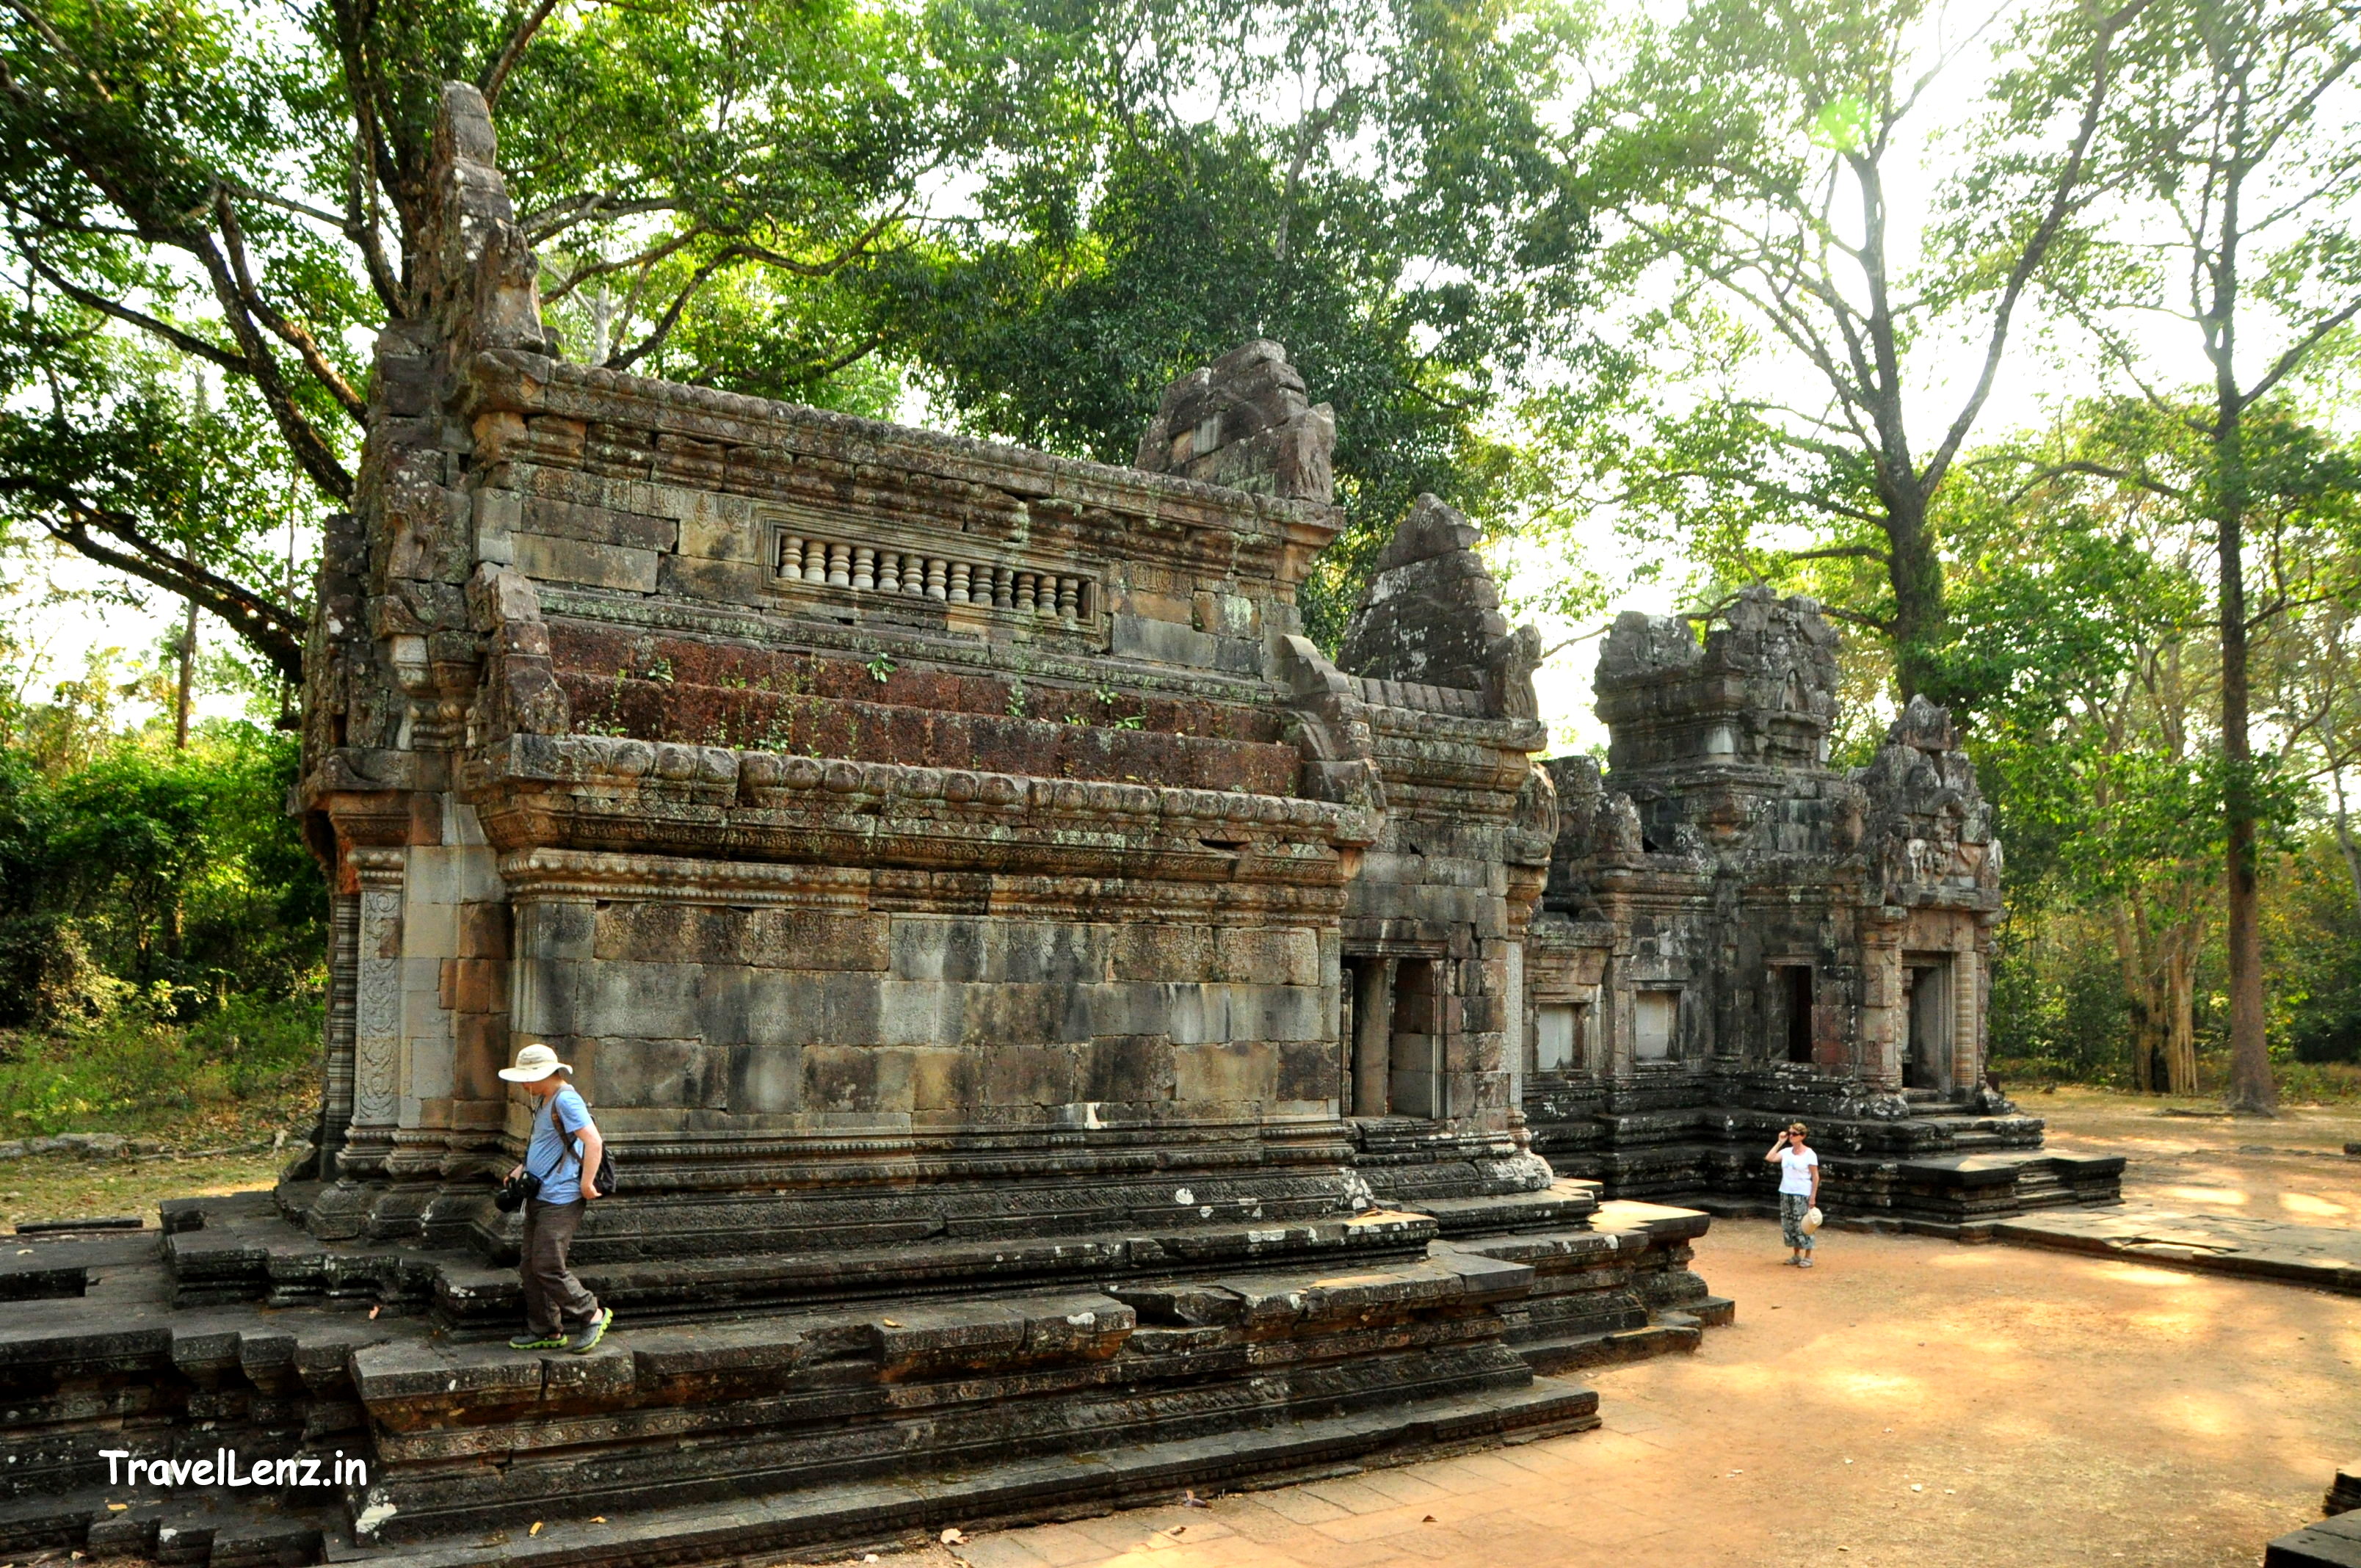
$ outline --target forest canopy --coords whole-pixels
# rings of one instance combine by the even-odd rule
[[[2012,867],[1993,1045],[2004,1062],[2264,1105],[2307,1064],[2361,1060],[2361,832],[2348,810],[2361,744],[2356,416],[2361,16],[2312,0],[2044,0],[1951,8],[1917,0],[1593,6],[1572,0],[23,0],[0,12],[0,559],[20,589],[42,550],[86,562],[99,601],[181,607],[246,663],[250,719],[191,727],[185,679],[134,714],[12,638],[0,806],[7,868],[0,1025],[88,1014],[106,976],[188,1024],[249,994],[298,998],[317,965],[316,879],[278,809],[321,521],[351,504],[374,334],[412,309],[434,104],[447,79],[483,90],[563,350],[583,362],[1124,461],[1166,380],[1253,335],[1277,337],[1338,418],[1337,482],[1348,525],[1303,592],[1310,630],[1332,645],[1373,557],[1417,493],[1433,490],[1477,520],[1572,668],[1610,598],[1640,589],[1702,620],[1748,583],[1816,595],[1845,627],[1853,761],[1915,693],[1953,707],[1997,805]]]

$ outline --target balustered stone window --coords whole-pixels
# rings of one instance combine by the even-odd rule
[[[857,544],[799,522],[773,523],[773,586],[802,597],[812,595],[889,610],[896,605],[961,607],[1032,621],[1066,630],[1097,631],[1104,614],[1103,594],[1096,576],[1060,564],[1054,566],[937,546],[916,546],[883,539]]]

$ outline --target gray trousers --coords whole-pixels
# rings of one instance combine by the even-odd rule
[[[526,1203],[520,1266],[529,1332],[543,1336],[562,1332],[568,1325],[584,1326],[595,1321],[600,1310],[597,1300],[567,1266],[566,1253],[587,1207],[584,1200],[558,1205],[533,1199]]]

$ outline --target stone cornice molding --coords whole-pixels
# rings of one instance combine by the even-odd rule
[[[1307,798],[809,757],[602,736],[512,736],[472,758],[466,771],[469,792],[479,798],[511,797],[543,784],[567,786],[578,796],[712,809],[793,810],[803,807],[883,817],[922,817],[1055,833],[1079,828],[1109,829],[1127,835],[1312,845],[1365,846],[1375,838],[1374,814],[1356,806]]]
[[[1027,499],[1053,500],[1192,532],[1214,532],[1262,540],[1273,552],[1273,575],[1292,587],[1312,557],[1343,528],[1343,511],[1333,504],[1261,496],[1180,477],[1071,458],[709,389],[674,384],[509,349],[477,354],[467,364],[465,411],[476,416],[544,416],[640,428],[705,443],[761,448],[982,487]],[[478,457],[494,463],[505,456],[497,439]],[[698,488],[730,489],[727,475],[705,479]],[[1151,531],[1140,543],[1155,547]]]

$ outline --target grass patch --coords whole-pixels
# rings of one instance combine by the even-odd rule
[[[104,1159],[60,1155],[38,1156],[0,1163],[0,1221],[9,1225],[38,1220],[81,1220],[135,1214],[151,1227],[159,1223],[158,1204],[165,1198],[211,1195],[268,1188],[276,1182],[280,1168],[292,1155],[266,1151],[206,1158]]]
[[[148,1135],[181,1148],[216,1147],[262,1137],[304,1120],[314,1095],[324,1010],[315,1000],[268,1001],[233,997],[192,1024],[176,1024],[155,1009],[134,1002],[88,1024],[0,1035],[0,1141],[72,1132],[104,1131]]]

